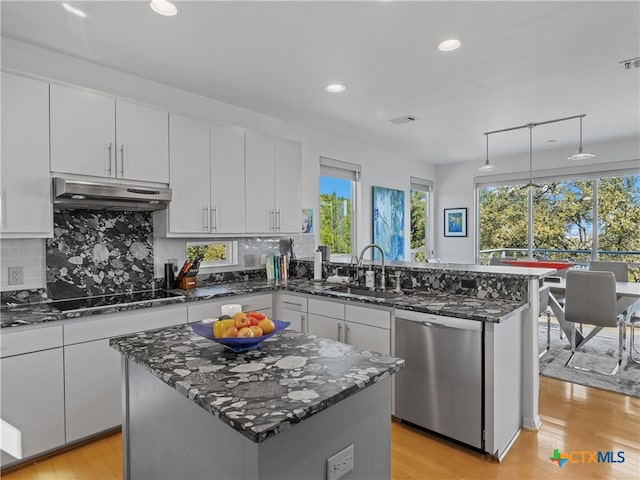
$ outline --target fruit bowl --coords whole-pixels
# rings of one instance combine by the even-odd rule
[[[227,338],[215,338],[213,335],[213,331],[212,322],[196,322],[191,324],[193,331],[201,336],[209,339],[221,344],[226,348],[238,353],[247,351],[257,349],[262,341],[283,330],[290,325],[290,322],[281,321],[277,320],[273,320],[276,329],[271,333],[259,337]]]

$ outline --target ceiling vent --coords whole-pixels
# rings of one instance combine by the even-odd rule
[[[391,119],[390,122],[395,123],[393,124],[399,125],[413,122],[419,119],[418,118],[418,117],[411,115],[406,115],[408,116],[398,117],[400,118]]]
[[[636,68],[640,68],[640,57],[630,59],[619,62],[623,69],[628,70],[630,70]]]

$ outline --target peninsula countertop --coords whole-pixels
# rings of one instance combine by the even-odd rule
[[[329,407],[400,370],[404,365],[404,360],[364,350],[335,341],[293,331],[284,331],[263,341],[259,349],[238,354],[225,349],[222,345],[196,334],[189,325],[181,325],[111,339],[110,344],[123,355],[196,404],[255,442],[261,442]]]

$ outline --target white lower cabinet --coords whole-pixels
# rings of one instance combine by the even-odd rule
[[[187,322],[187,308],[182,304],[136,311],[92,316],[64,325],[64,378],[66,442],[69,443],[121,425],[121,355],[109,346],[109,338],[141,331],[183,324]]]
[[[121,425],[121,355],[115,350],[109,346],[109,339],[99,340],[66,346],[64,350],[65,380],[65,397],[66,441],[70,442]]]
[[[63,348],[52,349],[2,358],[1,365],[2,389],[1,393],[2,447],[1,463],[2,467],[45,452],[65,444],[63,373]],[[12,334],[3,335],[3,342]],[[13,451],[14,455],[10,455],[7,451]],[[21,449],[21,455],[17,452]],[[11,449],[15,447],[18,451]]]
[[[320,300],[309,298],[308,303],[308,333],[350,344],[365,350],[370,350],[389,355],[391,351],[391,314],[390,310],[365,307],[331,301]]]
[[[281,307],[279,320],[290,322],[290,326],[286,328],[302,332],[307,332],[307,321],[308,315],[307,298],[301,296],[284,293],[281,293]]]

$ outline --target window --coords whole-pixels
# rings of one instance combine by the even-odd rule
[[[321,157],[320,162],[320,218],[319,222],[320,234],[320,244],[330,246],[332,257],[341,257],[349,259],[355,254],[356,248],[356,190],[361,168],[357,165]]]
[[[630,280],[640,281],[640,230],[636,227],[640,222],[640,175],[627,175],[625,170],[618,175],[608,174],[585,174],[564,178],[547,178],[529,191],[528,187],[506,181],[478,185],[479,225],[478,248],[478,261],[483,263],[493,256],[528,257],[543,259],[565,259],[586,264],[591,260],[627,261],[630,265]],[[532,234],[529,234],[529,212],[532,212]]]
[[[227,241],[213,240],[211,241],[187,242],[186,247],[187,256],[190,260],[201,259],[200,268],[215,267],[231,265],[236,265],[238,262],[237,241]]]
[[[411,224],[410,239],[410,253],[412,261],[425,262],[433,255],[432,242],[432,230],[430,208],[430,195],[432,188],[432,182],[411,177],[410,204],[410,220]]]

